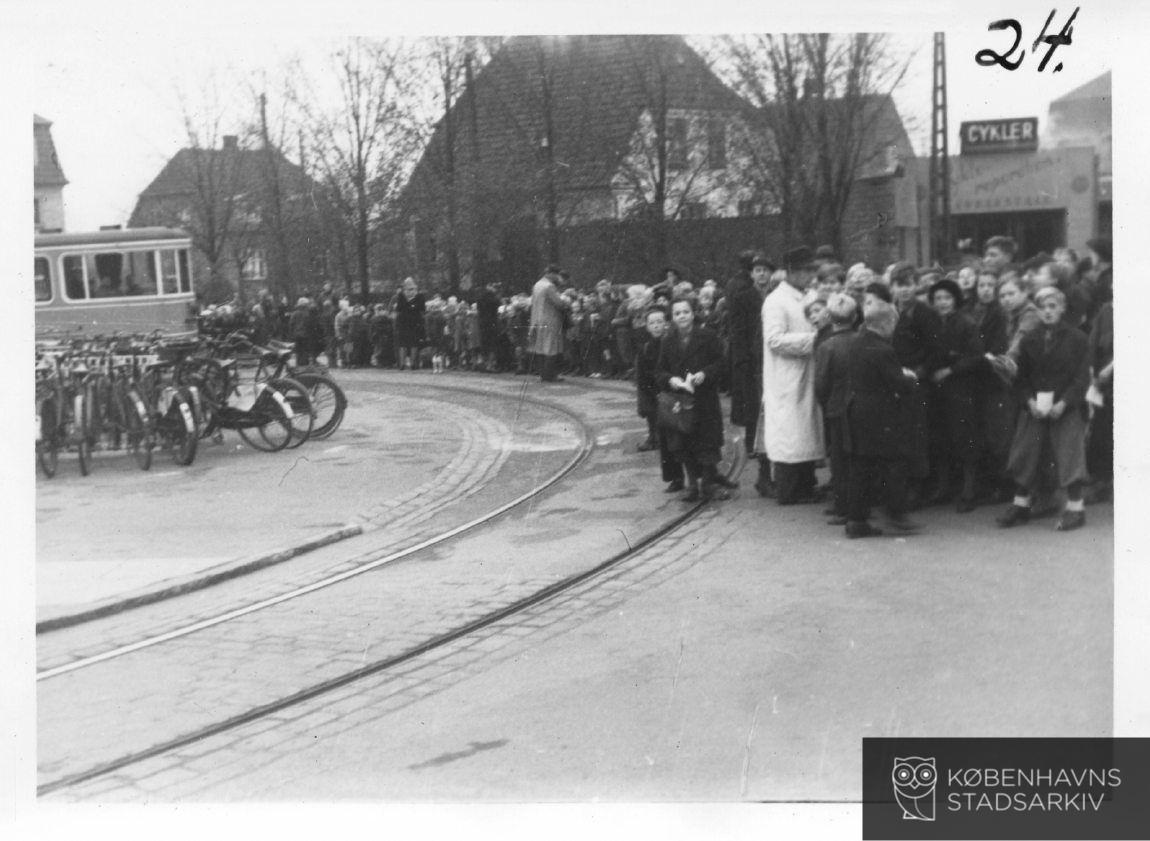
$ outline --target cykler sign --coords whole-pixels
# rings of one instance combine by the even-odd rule
[[[961,126],[961,154],[970,154],[1010,151],[1035,151],[1038,147],[1038,118],[1027,118],[988,120],[963,122]]]

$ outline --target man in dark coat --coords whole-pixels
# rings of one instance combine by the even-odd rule
[[[489,370],[494,370],[496,366],[496,354],[498,335],[498,311],[500,303],[497,284],[491,282],[479,290],[475,297],[478,315],[479,349],[483,357],[483,365]]]
[[[751,251],[744,251],[739,255],[740,273],[729,283],[725,300],[729,335],[731,424],[744,427],[744,444],[748,455],[752,455],[761,410],[762,368],[763,358],[761,313],[763,298],[761,291],[774,268],[765,258]],[[759,469],[755,487],[761,496],[772,497],[775,492],[770,477],[770,463],[764,454],[758,458]]]
[[[919,486],[919,496],[930,471],[928,456],[929,440],[927,398],[927,378],[930,372],[944,367],[940,339],[940,317],[930,306],[917,298],[915,292],[917,273],[911,264],[903,262],[895,265],[891,273],[891,291],[899,316],[891,341],[900,365],[914,372],[918,381],[913,394],[903,405],[905,430],[908,437],[909,475]]]
[[[863,327],[853,343],[848,361],[849,390],[846,403],[847,449],[849,454],[848,519],[845,527],[848,538],[866,537],[883,533],[868,523],[871,490],[880,478],[884,479],[887,522],[895,531],[912,532],[918,528],[905,518],[905,480],[906,439],[901,403],[913,393],[916,379],[912,371],[901,366],[890,340],[899,316],[891,305],[876,301],[865,311]]]

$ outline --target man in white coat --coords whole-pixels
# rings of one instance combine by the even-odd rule
[[[815,370],[814,355],[816,329],[804,316],[803,297],[817,269],[810,248],[799,247],[784,255],[786,278],[767,297],[762,307],[763,367],[762,401],[763,405],[762,445],[774,468],[778,503],[782,505],[816,502],[814,462],[824,457],[823,421],[814,391]]]

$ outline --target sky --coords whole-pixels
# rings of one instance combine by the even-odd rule
[[[52,133],[69,185],[65,188],[66,226],[73,231],[126,222],[138,195],[186,140],[181,115],[185,100],[194,114],[204,112],[205,90],[215,87],[222,99],[240,100],[248,87],[266,85],[274,102],[276,81],[286,61],[296,55],[315,68],[338,37],[351,34],[570,32],[611,31],[706,33],[761,31],[892,31],[894,47],[912,61],[896,101],[917,151],[929,152],[932,31],[946,31],[951,149],[956,151],[959,122],[970,119],[1037,116],[1044,126],[1048,102],[1111,68],[1121,16],[1085,9],[1076,16],[1073,44],[1061,47],[1045,73],[1036,72],[1041,54],[1028,53],[1017,71],[976,65],[974,54],[984,47],[1006,48],[1012,39],[1008,32],[987,32],[989,21],[1015,15],[1023,27],[1024,45],[1036,38],[1052,6],[1029,2],[991,6],[981,15],[969,13],[979,2],[954,4],[964,15],[906,15],[912,3],[888,3],[888,13],[854,17],[830,3],[803,3],[804,12],[783,16],[765,4],[731,3],[729,11],[702,19],[696,14],[676,14],[673,3],[657,18],[627,15],[628,5],[612,4],[612,15],[601,17],[564,12],[516,16],[516,3],[488,3],[494,14],[477,16],[467,7],[456,7],[456,16],[412,16],[408,7],[392,19],[378,12],[387,4],[323,3],[324,15],[317,20],[318,5],[287,4],[275,23],[256,6],[218,6],[220,15],[194,16],[182,5],[123,3],[98,15],[90,8],[45,0],[33,24],[39,32],[52,32],[34,52],[31,109],[53,122]],[[1069,6],[1056,13],[1051,31],[1059,29],[1072,10]],[[219,133],[239,133],[238,120]],[[1055,74],[1051,68],[1061,61],[1064,70]],[[205,27],[203,17],[220,23]]]

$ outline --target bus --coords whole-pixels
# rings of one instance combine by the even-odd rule
[[[191,238],[182,230],[159,227],[144,227],[81,233],[44,233],[35,236],[34,261],[35,322],[37,337],[63,334],[104,335],[113,333],[180,332],[195,329],[195,302],[189,252],[192,246]]]

